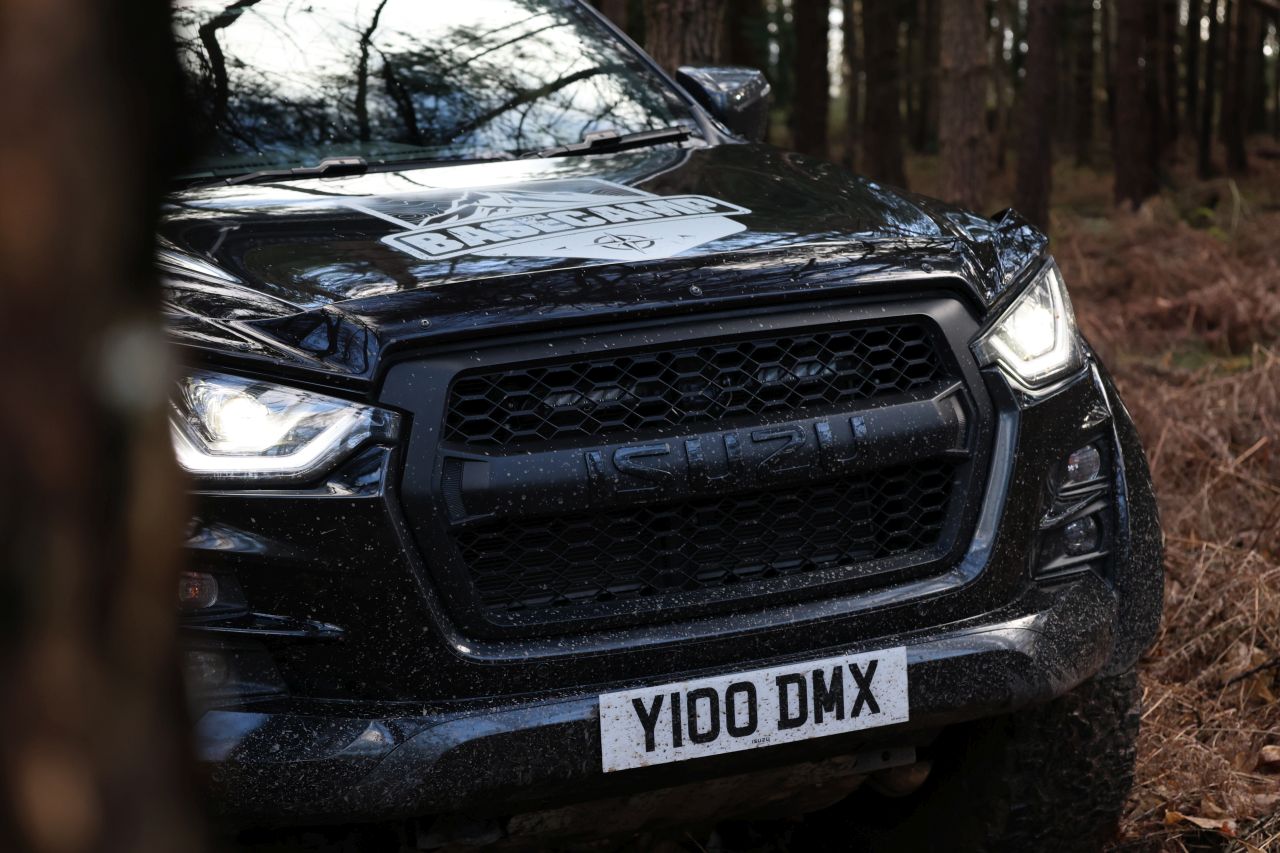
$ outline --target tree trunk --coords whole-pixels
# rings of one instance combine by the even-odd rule
[[[772,73],[770,80],[773,92],[773,107],[784,115],[789,115],[792,108],[794,89],[794,58],[796,50],[793,22],[784,4],[775,2],[767,6],[772,46],[776,46],[776,54],[771,51],[770,69]]]
[[[947,0],[942,5],[939,25],[941,36],[941,96],[939,120],[939,146],[941,154],[944,199],[968,209],[981,211],[990,155],[985,124],[985,105],[988,74],[986,39],[988,22],[985,12],[986,0]]]
[[[1151,101],[1144,78],[1144,37],[1147,31],[1145,0],[1117,0],[1116,39],[1114,62],[1115,96],[1115,196],[1117,204],[1136,207],[1157,190],[1153,153],[1150,149]]]
[[[1103,79],[1106,102],[1104,114],[1107,127],[1112,133],[1114,138],[1116,105],[1115,76],[1116,26],[1115,4],[1118,0],[1101,0],[1100,46],[1103,62]]]
[[[169,134],[178,83],[164,0],[6,0],[0,19],[0,111],[6,119],[0,142],[0,240],[0,357],[6,368],[0,419],[0,597],[4,612],[0,656],[0,726],[10,734],[0,759],[0,849],[34,853],[202,849],[177,668],[175,583],[184,505],[164,417],[169,378],[152,259],[156,208],[164,177],[182,143]]]
[[[799,152],[817,157],[826,157],[830,83],[828,67],[828,19],[829,3],[825,0],[802,0],[793,4],[792,9],[797,49],[795,56],[795,98],[789,121],[792,134],[792,147]]]
[[[1228,34],[1225,83],[1220,119],[1222,138],[1225,146],[1227,170],[1233,174],[1242,174],[1248,171],[1247,153],[1245,147],[1245,136],[1247,117],[1244,94],[1246,64],[1243,47],[1247,42],[1247,30],[1251,7],[1240,0],[1228,3],[1228,16],[1226,24]]]
[[[844,71],[843,88],[846,101],[844,164],[852,171],[858,170],[861,121],[860,75],[862,66],[862,54],[859,35],[857,3],[853,0],[842,0],[843,23],[842,28]]]
[[[1015,206],[1024,217],[1043,229],[1048,229],[1052,168],[1052,143],[1056,106],[1058,63],[1057,59],[1058,25],[1060,0],[1028,0],[1028,48],[1026,60],[1026,75],[1019,115],[1018,159],[1015,192]]]
[[[1230,131],[1228,125],[1228,111],[1234,109],[1236,105],[1232,103],[1234,96],[1233,87],[1236,82],[1236,58],[1235,54],[1236,22],[1235,12],[1237,4],[1231,0],[1223,0],[1222,4],[1223,14],[1222,27],[1219,34],[1221,43],[1221,52],[1219,57],[1221,86],[1217,133],[1219,141],[1226,143],[1226,136]]]
[[[1204,0],[1188,0],[1188,19],[1183,52],[1185,75],[1185,124],[1191,134],[1196,134],[1199,112],[1201,37],[1201,23],[1204,12]]]
[[[1235,35],[1234,28],[1234,5],[1232,0],[1222,0],[1222,20],[1219,38],[1221,43],[1219,56],[1220,98],[1216,132],[1219,141],[1225,142],[1225,136],[1228,131],[1226,119],[1232,96],[1232,86],[1234,82],[1234,48],[1233,39]]]
[[[661,67],[672,73],[681,65],[713,65],[722,63],[725,39],[726,0],[649,0],[644,5],[645,49]]]
[[[992,83],[996,101],[996,117],[994,133],[994,165],[997,172],[1001,173],[1005,170],[1014,94],[1013,88],[1014,74],[1004,52],[1006,30],[1017,33],[1015,0],[996,0],[995,11],[996,24],[994,38]]]
[[[1142,69],[1144,110],[1143,119],[1146,138],[1146,148],[1151,159],[1153,173],[1158,175],[1158,169],[1170,144],[1169,126],[1170,120],[1166,113],[1165,80],[1163,61],[1162,4],[1144,1],[1142,53],[1143,57]]]
[[[1160,38],[1159,45],[1161,87],[1163,120],[1162,127],[1166,134],[1169,147],[1177,140],[1181,124],[1179,113],[1178,33],[1179,5],[1178,0],[1164,0],[1159,9]]]
[[[918,80],[918,102],[912,127],[913,147],[921,151],[932,151],[937,148],[940,119],[939,88],[940,46],[940,21],[939,0],[918,0],[917,11],[919,38],[919,61],[915,73]],[[974,30],[985,52],[985,26],[986,12],[985,3],[979,13],[983,26]]]
[[[595,5],[599,10],[604,15],[620,28],[629,33],[629,0],[596,0]]]
[[[908,2],[903,11],[903,24],[901,31],[903,40],[902,51],[902,73],[903,87],[902,91],[905,110],[905,121],[904,128],[908,143],[912,148],[916,149],[915,131],[918,113],[917,109],[920,74],[923,65],[918,28],[918,6],[913,2]]]
[[[901,70],[899,44],[900,0],[863,0],[863,17],[866,64],[866,109],[863,136],[864,169],[871,177],[899,186],[906,186],[906,179],[903,158],[903,126],[901,112]]]
[[[1199,131],[1197,135],[1197,175],[1203,179],[1211,178],[1214,173],[1212,158],[1213,128],[1217,94],[1217,78],[1219,66],[1219,56],[1220,26],[1218,12],[1218,0],[1209,0],[1207,11],[1209,22],[1206,46],[1203,56],[1204,74],[1199,121]]]
[[[769,53],[769,19],[764,0],[735,0],[733,14],[728,17],[726,27],[728,43],[727,60],[730,64],[758,69],[768,76],[770,60]],[[766,120],[765,139],[769,138],[769,125],[771,121]]]
[[[1073,0],[1069,13],[1071,17],[1070,29],[1073,39],[1074,54],[1072,67],[1073,75],[1072,86],[1073,96],[1072,138],[1076,164],[1083,166],[1091,164],[1093,157],[1095,104],[1094,95],[1095,36],[1094,25],[1094,9],[1092,0]]]
[[[1275,57],[1272,62],[1272,131],[1276,139],[1280,140],[1280,57]],[[1273,15],[1272,22],[1272,31],[1280,39],[1280,13]]]
[[[769,40],[767,11],[764,0],[735,0],[727,22],[728,48],[728,61],[734,64],[767,71],[769,63]]]
[[[1245,73],[1244,102],[1246,109],[1246,132],[1251,133],[1263,132],[1266,128],[1266,65],[1263,51],[1267,38],[1267,26],[1261,9],[1253,3],[1249,3],[1247,10],[1245,49]]]

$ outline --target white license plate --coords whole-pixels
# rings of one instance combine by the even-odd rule
[[[909,720],[906,650],[902,647],[602,695],[599,700],[603,771],[609,772],[779,744],[904,722]]]

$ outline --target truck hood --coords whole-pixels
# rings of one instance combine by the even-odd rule
[[[989,220],[852,175],[838,167],[761,145],[666,147],[603,155],[483,163],[374,172],[354,177],[187,189],[168,198],[158,233],[171,330],[181,343],[247,357],[298,362],[299,366],[368,379],[387,345],[410,338],[501,329],[527,322],[579,322],[613,312],[659,311],[705,299],[756,298],[886,281],[890,270],[951,273],[968,282],[976,300],[987,305],[1044,250],[1045,237],[1013,213]]]

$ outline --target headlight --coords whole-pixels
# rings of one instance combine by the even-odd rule
[[[325,473],[347,453],[369,440],[390,440],[396,436],[397,418],[393,413],[302,390],[211,372],[194,371],[179,381],[172,408],[171,429],[177,459],[182,468],[197,477],[250,481],[254,485],[306,481]]]
[[[975,341],[974,350],[983,365],[998,364],[1014,378],[1030,388],[1041,388],[1078,369],[1082,362],[1082,351],[1071,305],[1062,277],[1055,263],[1050,259],[1036,278],[1003,314]]]

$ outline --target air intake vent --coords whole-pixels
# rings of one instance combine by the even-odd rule
[[[574,607],[634,598],[752,584],[829,567],[846,567],[852,576],[869,576],[893,567],[880,559],[917,553],[937,546],[945,523],[956,465],[940,458],[908,467],[885,468],[872,474],[791,489],[724,498],[685,501],[664,506],[506,522],[463,532],[457,540],[483,607],[492,613]]]

